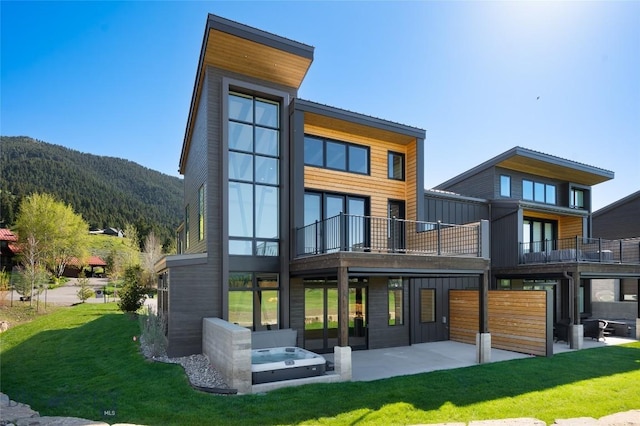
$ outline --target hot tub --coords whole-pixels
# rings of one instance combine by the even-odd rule
[[[315,353],[296,347],[275,347],[277,348],[256,349],[252,350],[252,383],[256,384],[293,379],[310,377],[323,375],[325,373],[326,361],[324,357]]]

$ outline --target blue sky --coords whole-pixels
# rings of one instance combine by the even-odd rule
[[[0,134],[25,135],[93,154],[121,157],[168,174],[176,175],[207,12],[217,14],[315,47],[314,62],[298,93],[301,98],[426,129],[425,187],[431,187],[517,145],[614,171],[616,179],[594,187],[594,210],[640,189],[640,1],[572,2],[88,2],[0,2],[1,25]]]

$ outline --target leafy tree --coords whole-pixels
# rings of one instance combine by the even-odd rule
[[[29,249],[34,251],[33,258],[28,261],[44,265],[57,276],[61,276],[68,262],[74,257],[81,259],[85,257],[88,241],[88,226],[81,216],[74,213],[71,207],[54,199],[51,195],[35,193],[23,199],[20,205],[20,210],[16,220],[15,229],[22,245],[28,245],[31,238],[33,243]]]
[[[89,285],[89,279],[85,275],[81,273],[78,277],[77,283],[80,288],[77,292],[77,296],[81,301],[83,303],[88,299],[94,295],[94,291]]]
[[[10,293],[11,288],[10,283],[11,274],[3,268],[0,272],[0,305],[4,305]]]
[[[139,310],[144,303],[145,297],[145,290],[142,284],[142,270],[140,265],[127,267],[124,274],[124,282],[123,286],[119,291],[119,295],[120,299],[118,303],[119,308],[124,312],[135,312]]]

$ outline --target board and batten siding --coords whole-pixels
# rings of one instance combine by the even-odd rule
[[[415,158],[410,159],[410,155],[416,156],[415,142],[409,145],[413,147],[410,151],[409,146],[388,142],[305,124],[305,134],[337,140],[368,147],[370,158],[370,175],[365,175],[310,166],[304,166],[304,175],[305,189],[361,196],[370,198],[370,215],[377,217],[388,217],[388,200],[400,200],[405,201],[406,209],[406,219],[416,220],[416,175]],[[405,154],[405,181],[394,180],[388,178],[388,151],[398,152]],[[413,160],[412,167],[408,164]]]
[[[491,335],[491,346],[494,348],[541,356],[552,356],[552,326],[551,322],[553,305],[551,293],[546,291],[504,291],[494,290],[489,292],[488,307],[489,331]],[[450,314],[450,340],[471,344],[475,344],[479,326],[479,291],[463,290],[451,290],[449,294]]]
[[[440,185],[436,186],[436,189],[445,190],[466,196],[488,199],[495,198],[495,177],[494,168],[490,168],[479,172],[457,183],[450,185]]]

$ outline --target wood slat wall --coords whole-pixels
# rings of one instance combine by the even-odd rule
[[[409,165],[411,155],[415,156],[415,142],[407,145],[399,144],[347,133],[336,130],[305,124],[305,133],[313,135],[370,147],[370,176],[306,166],[304,171],[305,189],[333,192],[362,196],[370,198],[370,216],[387,217],[388,199],[404,200],[406,204],[406,215],[408,219],[416,219],[416,187],[415,158],[413,158],[413,171]],[[404,153],[406,161],[406,181],[388,179],[387,160],[388,151]]]
[[[529,211],[524,210],[523,215],[526,217],[554,220],[558,221],[558,238],[562,239],[565,238],[573,238],[577,236],[583,236],[583,218],[575,216],[563,216],[545,213]]]
[[[489,329],[492,347],[522,353],[546,356],[547,344],[547,324],[547,296],[545,291],[490,291],[488,303]],[[450,304],[450,340],[474,344],[479,325],[479,295],[477,290],[451,290],[449,294]]]

